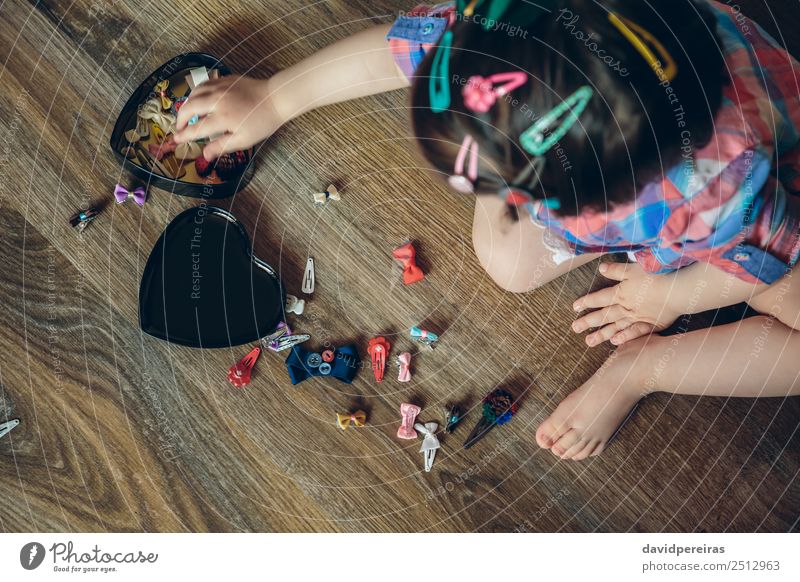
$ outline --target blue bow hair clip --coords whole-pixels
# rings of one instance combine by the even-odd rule
[[[349,385],[358,373],[361,361],[356,348],[352,343],[333,350],[326,350],[321,353],[305,350],[299,345],[292,347],[291,351],[286,360],[286,364],[290,379],[294,386],[312,377],[324,377],[329,376]]]

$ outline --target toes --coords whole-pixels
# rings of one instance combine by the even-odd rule
[[[552,446],[551,451],[557,456],[561,457],[574,445],[580,440],[580,435],[576,430],[570,429]]]
[[[536,440],[540,447],[546,449],[550,448],[571,428],[564,423],[554,419],[554,415],[552,415],[540,425],[536,432]]]
[[[589,441],[586,439],[579,439],[575,444],[570,447],[561,455],[561,459],[565,460],[572,459],[576,454],[580,452],[588,445]]]
[[[581,450],[574,454],[571,458],[574,461],[579,461],[584,460],[590,456],[590,455],[599,443],[597,440],[590,440]]]

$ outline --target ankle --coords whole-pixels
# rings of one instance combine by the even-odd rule
[[[654,355],[659,351],[657,346],[661,338],[657,336],[652,336],[648,338],[642,338],[628,342],[619,347],[611,356],[615,361],[613,366],[618,366],[620,370],[624,370],[624,376],[620,383],[620,388],[635,394],[639,399],[660,390],[658,380],[660,376],[656,369],[657,359]]]

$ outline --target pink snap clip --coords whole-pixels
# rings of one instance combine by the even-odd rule
[[[414,427],[416,418],[421,411],[421,408],[415,405],[407,403],[402,403],[400,409],[402,417],[402,423],[397,432],[397,436],[402,439],[416,439],[418,435]]]

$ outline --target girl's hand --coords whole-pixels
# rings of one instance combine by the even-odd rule
[[[175,142],[182,143],[219,135],[204,147],[203,156],[210,161],[225,153],[245,149],[269,137],[286,121],[281,113],[275,96],[268,81],[233,75],[210,80],[195,88],[178,112]],[[191,126],[188,122],[195,114],[201,119]]]
[[[572,325],[572,330],[578,333],[596,327],[596,331],[586,336],[586,343],[590,346],[596,346],[607,340],[617,346],[647,334],[665,329],[681,315],[672,310],[668,301],[670,286],[668,276],[647,274],[637,263],[602,263],[599,268],[601,275],[621,283],[586,295],[576,300],[572,307],[578,312],[588,309],[596,309],[578,319]]]

